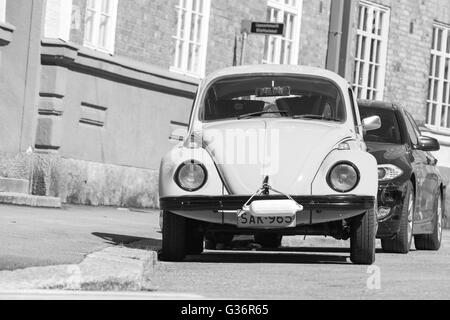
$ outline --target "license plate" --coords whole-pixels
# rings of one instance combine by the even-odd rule
[[[248,228],[252,229],[263,228],[267,229],[286,228],[291,228],[296,227],[296,215],[282,217],[284,216],[274,217],[268,216],[260,217],[252,216],[250,212],[245,212],[238,217],[238,228]]]

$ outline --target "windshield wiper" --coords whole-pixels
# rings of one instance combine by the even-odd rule
[[[262,112],[258,112],[246,114],[239,116],[238,119],[239,120],[247,118],[255,117],[267,114],[280,114],[289,115],[289,112],[285,111],[260,111]]]
[[[303,119],[318,120],[329,121],[336,122],[340,122],[340,120],[338,119],[330,118],[318,115],[297,115],[292,118],[297,119]]]

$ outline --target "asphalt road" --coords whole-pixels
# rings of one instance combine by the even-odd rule
[[[99,293],[80,293],[69,295],[59,292],[32,292],[4,293],[0,298],[24,299],[36,297],[52,299],[127,299],[131,297],[149,299],[188,297],[202,297],[209,299],[450,299],[450,231],[445,231],[443,248],[438,252],[427,252],[413,251],[407,255],[378,253],[376,264],[371,267],[352,265],[349,261],[348,242],[322,238],[287,237],[283,241],[283,248],[276,251],[249,251],[249,247],[231,251],[210,251],[198,256],[190,256],[182,263],[159,263],[153,273],[148,276],[150,280],[146,287],[156,289],[155,295],[127,294],[110,296]],[[111,208],[69,207],[63,210],[33,209],[24,207],[0,206],[0,270],[11,270],[28,267],[79,263],[88,254],[112,245],[123,245],[136,248],[135,241],[140,241],[144,248],[161,246],[158,211],[140,212],[124,211]]]
[[[348,242],[337,242],[333,240],[311,239],[304,241],[302,237],[285,238],[283,245],[288,246],[273,252],[249,251],[208,252],[202,255],[188,257],[187,261],[180,263],[160,263],[152,278],[152,285],[164,291],[196,294],[212,299],[281,299],[285,300],[296,299],[450,299],[450,231],[446,231],[444,237],[444,247],[438,252],[413,251],[407,255],[385,254],[380,251],[377,255],[375,265],[371,267],[352,265],[349,261]]]
[[[111,245],[122,244],[126,245],[144,238],[148,240],[149,244],[160,245],[159,215],[157,211],[141,212],[124,211],[113,208],[98,208],[78,206],[68,206],[61,210],[0,205],[0,270],[12,270],[30,267],[66,264],[76,264],[81,262],[86,255]]]

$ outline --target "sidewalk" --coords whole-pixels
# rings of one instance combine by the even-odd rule
[[[159,224],[159,211],[153,210],[142,212],[136,212],[111,208],[100,208],[73,206],[68,206],[63,209],[48,209],[0,205],[0,270],[11,270],[42,266],[79,264],[89,254],[117,244],[127,244],[138,241],[145,240],[150,246],[159,247],[161,240]]]

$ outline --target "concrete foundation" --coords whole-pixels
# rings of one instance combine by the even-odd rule
[[[117,206],[141,208],[158,208],[158,170],[144,169],[78,160],[63,158],[56,153],[36,153],[34,161],[33,194],[42,196],[59,197],[65,203],[100,206]]]

